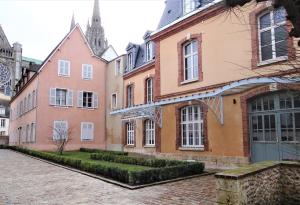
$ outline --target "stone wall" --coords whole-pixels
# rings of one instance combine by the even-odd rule
[[[264,162],[247,166],[237,169],[231,170],[216,174],[217,180],[217,204],[223,204],[242,205],[246,204],[273,205],[287,204],[296,205],[300,204],[300,163],[294,162]]]

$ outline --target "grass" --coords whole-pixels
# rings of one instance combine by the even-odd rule
[[[95,160],[90,159],[90,157],[91,153],[76,151],[66,151],[68,152],[64,152],[62,156],[71,158],[76,159],[81,159],[79,160],[90,162],[96,164],[100,164],[104,166],[116,167],[128,170],[129,171],[141,171],[146,170],[153,169],[152,167],[148,167],[144,166],[134,165],[119,163],[109,162],[105,161]],[[52,152],[50,153],[58,155],[60,156],[59,154]]]

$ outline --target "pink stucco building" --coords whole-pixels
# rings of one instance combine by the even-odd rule
[[[77,149],[81,147],[96,148],[105,148],[105,91],[106,61],[96,56],[90,47],[79,25],[76,25],[63,39],[45,60],[41,67],[36,70],[27,70],[22,75],[22,80],[18,83],[16,95],[12,98],[11,103],[10,145],[20,145],[35,149],[46,150],[51,150],[56,149],[53,141],[56,136],[55,131],[57,127],[62,127],[70,132],[69,141],[67,148],[69,150]]]

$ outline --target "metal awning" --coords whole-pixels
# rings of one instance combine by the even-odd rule
[[[235,94],[240,93],[246,90],[259,86],[270,84],[276,89],[276,84],[290,84],[300,82],[300,78],[289,78],[267,77],[262,77],[258,78],[252,78],[238,81],[234,82],[222,87],[204,93],[200,93],[177,97],[171,98],[163,99],[159,101],[147,104],[138,105],[131,107],[126,108],[112,111],[110,114],[122,114],[122,120],[129,120],[140,118],[148,117],[151,119],[156,120],[154,121],[162,127],[161,112],[161,106],[179,103],[191,101],[195,100],[205,103],[208,107],[214,114],[217,118],[220,123],[224,125],[223,110],[223,96]]]

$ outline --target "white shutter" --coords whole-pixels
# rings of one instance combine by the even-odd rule
[[[94,92],[93,93],[93,108],[98,108],[99,101],[98,98],[98,94]]]
[[[67,106],[73,106],[73,90],[68,90],[67,93]]]
[[[64,61],[60,60],[59,59],[58,66],[58,75],[63,75],[64,71]]]
[[[68,61],[65,62],[65,67],[66,71],[65,74],[69,76],[70,76],[70,62]]]
[[[53,128],[53,140],[56,140],[58,137],[58,133],[57,133],[59,129],[60,122],[58,121],[54,121]]]
[[[77,102],[77,106],[79,107],[83,107],[83,91],[79,91],[78,93]]]
[[[91,65],[89,65],[89,79],[92,79],[93,77],[93,66]]]
[[[35,89],[35,93],[34,100],[33,99],[34,103],[33,107],[36,107],[37,105],[37,101],[38,91],[39,90]],[[55,100],[56,100],[56,99],[55,98]]]
[[[82,140],[86,140],[87,136],[87,131],[86,133],[87,129],[86,130],[87,126],[86,123],[81,123],[81,138]]]
[[[95,124],[91,123],[89,125],[89,138],[91,141],[94,137],[94,125]]]
[[[56,89],[54,88],[50,88],[49,103],[51,105],[56,105]],[[35,102],[34,103],[35,105]]]

